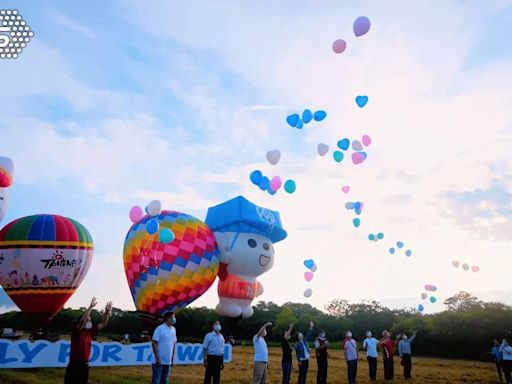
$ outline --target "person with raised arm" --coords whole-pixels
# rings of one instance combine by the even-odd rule
[[[405,334],[401,335],[401,339],[398,344],[398,351],[401,358],[404,371],[404,378],[407,380],[411,379],[412,364],[412,360],[411,358],[412,354],[412,350],[411,345],[415,339],[418,331],[414,331],[412,336],[410,338]]]
[[[65,374],[65,384],[87,384],[89,373],[89,361],[93,337],[100,331],[106,327],[112,311],[112,301],[108,302],[105,308],[102,320],[96,325],[92,323],[91,313],[93,309],[97,304],[97,299],[93,297],[88,308],[84,312],[76,325],[72,331],[71,338],[70,353],[69,362]]]
[[[305,338],[301,331],[297,335],[297,341],[295,345],[295,349],[299,367],[299,371],[298,384],[305,384],[307,379],[307,374],[309,366],[310,354],[310,349],[307,341],[311,340],[313,335],[313,329],[314,325],[313,321],[310,321],[310,326]]]
[[[267,327],[273,326],[271,322],[267,322],[259,329],[258,333],[254,335],[253,339],[254,351],[254,362],[253,377],[252,384],[266,384],[267,373],[268,363],[268,348],[265,339],[267,335]]]
[[[282,356],[282,384],[289,384],[291,376],[292,368],[292,348],[290,344],[291,333],[293,329],[293,324],[290,324],[288,329],[284,330],[282,334],[281,340]]]

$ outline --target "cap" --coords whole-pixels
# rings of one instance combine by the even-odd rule
[[[205,222],[213,232],[226,232],[249,233],[259,234],[268,238],[274,243],[281,241],[287,237],[287,233],[282,226],[279,213],[266,208],[261,207],[254,204],[242,196],[240,196],[215,206],[209,208],[207,214]]]

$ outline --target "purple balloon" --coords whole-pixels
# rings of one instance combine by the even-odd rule
[[[354,22],[353,26],[353,30],[356,37],[359,37],[366,34],[370,29],[370,25],[371,25],[370,21],[367,17],[363,16],[357,18]]]

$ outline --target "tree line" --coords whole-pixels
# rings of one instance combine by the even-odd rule
[[[365,301],[354,303],[341,299],[331,300],[322,311],[308,304],[290,302],[280,305],[270,302],[258,302],[254,314],[250,319],[226,319],[220,318],[225,336],[233,335],[236,340],[250,340],[258,328],[268,320],[274,323],[267,338],[271,342],[278,342],[282,332],[290,323],[294,324],[295,331],[306,331],[312,319],[318,328],[324,329],[330,341],[339,344],[347,330],[351,330],[356,340],[361,343],[367,330],[371,330],[377,339],[383,330],[389,330],[395,333],[410,333],[417,329],[418,336],[414,344],[414,354],[441,357],[482,359],[489,350],[493,339],[512,336],[512,307],[502,303],[484,302],[466,292],[460,292],[444,301],[447,310],[435,314],[421,315],[414,309],[390,309],[375,301]],[[185,308],[178,313],[176,326],[181,341],[200,341],[211,328],[212,323],[219,318],[213,309],[201,308]],[[140,335],[142,330],[136,311],[126,311],[114,308],[110,321],[103,334],[113,339],[121,340],[124,335]],[[65,308],[52,321],[49,328],[50,332],[62,334],[70,333],[85,308],[75,309]],[[30,319],[19,312],[13,311],[0,315],[0,327],[30,330],[31,324]],[[92,317],[95,322],[100,320],[103,312],[93,310]]]

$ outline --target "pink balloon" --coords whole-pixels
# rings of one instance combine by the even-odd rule
[[[350,190],[350,186],[346,185],[348,186],[344,186],[341,188],[344,193],[348,193]]]
[[[314,275],[313,274],[312,272],[308,271],[304,273],[304,277],[307,282],[308,280],[308,282],[312,280]]]
[[[424,287],[425,290],[428,291],[435,292],[437,290],[436,286],[430,284],[426,284]]]
[[[275,176],[271,179],[270,184],[270,186],[273,191],[276,191],[280,189],[282,185],[282,181],[279,176]]]
[[[130,220],[134,223],[139,221],[143,216],[143,211],[141,207],[137,205],[135,205],[130,209],[129,216]]]
[[[363,152],[354,152],[356,153],[352,153],[352,163],[356,165],[362,163],[366,158],[366,154]]]
[[[332,48],[335,53],[340,54],[345,51],[346,47],[346,43],[343,39],[339,39],[335,41],[334,42]]]
[[[472,272],[476,272],[474,273],[478,272],[480,268],[477,266],[472,266],[471,268]]]
[[[365,135],[363,135],[362,140],[362,142],[364,146],[368,146],[370,145],[372,141],[370,137],[371,136]]]

